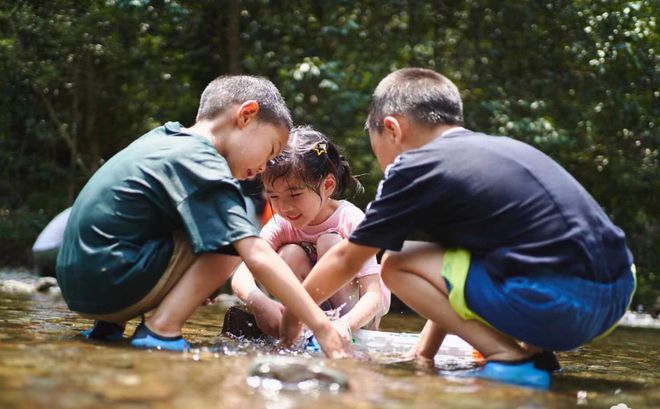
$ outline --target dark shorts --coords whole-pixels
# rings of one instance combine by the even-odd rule
[[[495,277],[489,275],[480,259],[471,259],[469,252],[459,249],[449,249],[446,254],[442,273],[448,284],[450,305],[463,319],[477,319],[518,340],[550,350],[570,350],[608,333],[614,328],[629,306],[636,284],[634,265],[612,283],[598,283],[576,277],[554,274],[527,276]]]

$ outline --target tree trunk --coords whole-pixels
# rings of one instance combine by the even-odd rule
[[[85,71],[85,88],[87,92],[85,98],[85,102],[84,135],[83,139],[87,142],[88,151],[86,156],[89,158],[89,174],[85,176],[88,177],[98,168],[101,158],[99,140],[102,136],[96,126],[96,122],[98,107],[98,96],[95,72],[95,67],[92,55],[86,56]]]

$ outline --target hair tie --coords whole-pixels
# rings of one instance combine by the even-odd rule
[[[317,156],[321,156],[323,154],[327,154],[327,144],[323,142],[317,144],[311,149],[314,150],[316,152]]]

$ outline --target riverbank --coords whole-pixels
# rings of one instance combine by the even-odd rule
[[[21,268],[23,269],[0,269],[0,293],[22,295],[43,294],[54,297],[59,296],[60,292],[54,277],[40,277],[31,272],[29,269]],[[655,318],[650,314],[645,312],[629,311],[622,318],[618,325],[624,327],[637,328],[660,329],[660,317]],[[227,307],[237,302],[235,298],[230,294],[219,294],[216,301]]]

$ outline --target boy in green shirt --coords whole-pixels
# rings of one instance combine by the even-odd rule
[[[137,328],[130,342],[134,347],[179,350],[190,348],[180,333],[184,323],[202,302],[226,281],[241,261],[245,262],[269,291],[282,300],[316,333],[327,356],[342,356],[344,346],[328,320],[304,290],[289,268],[259,235],[247,216],[245,201],[238,181],[252,178],[264,170],[267,161],[277,155],[287,143],[291,122],[290,114],[279,92],[271,82],[263,78],[247,76],[224,76],[212,81],[203,92],[195,124],[190,129],[172,121],[145,134],[106,162],[91,178],[74,203],[58,259],[56,275],[68,306],[83,316],[97,320],[94,327],[84,333],[87,337],[106,340],[121,339],[126,321],[154,309],[153,314]]]

